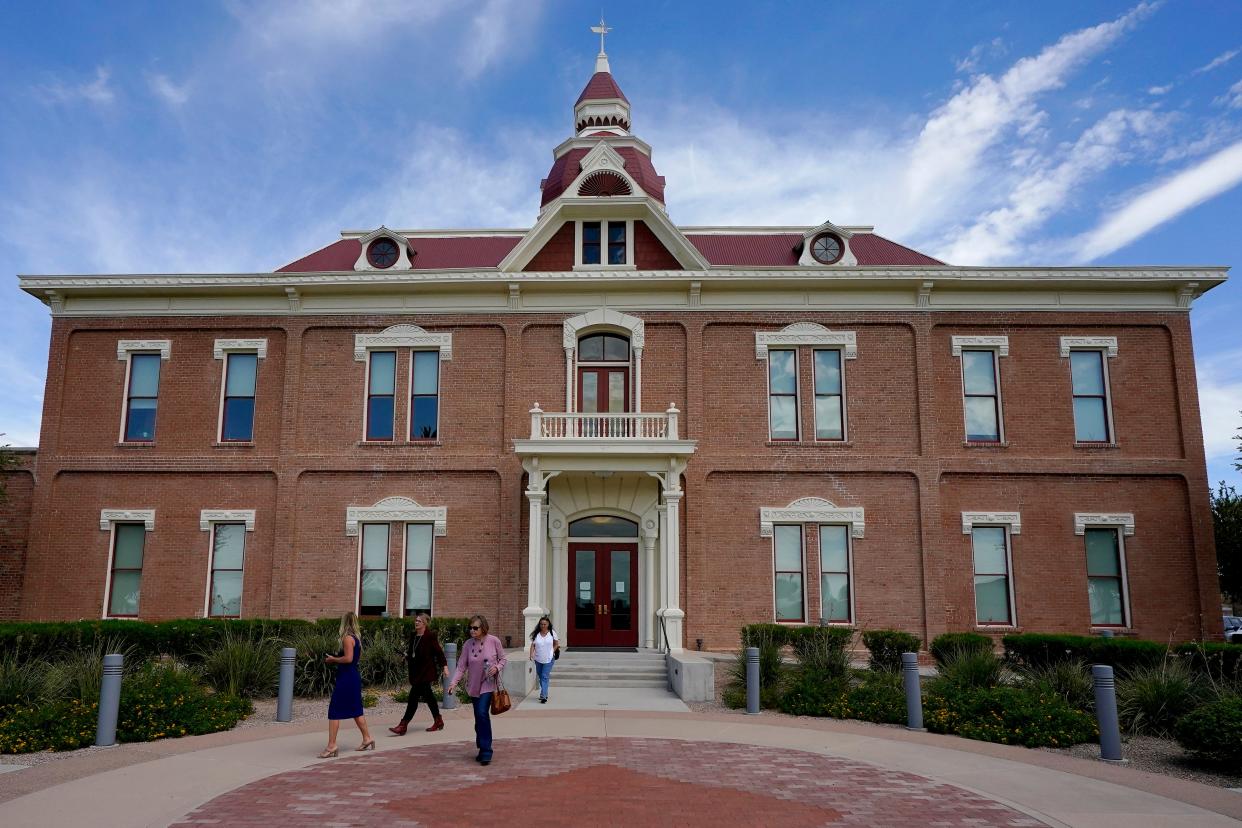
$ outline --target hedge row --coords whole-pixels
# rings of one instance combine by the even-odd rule
[[[1186,643],[1172,648],[1154,641],[1057,634],[1028,633],[1008,635],[1003,638],[1006,659],[1018,668],[1043,668],[1067,661],[1079,661],[1089,664],[1108,664],[1121,672],[1157,666],[1172,652],[1196,669],[1215,676],[1242,677],[1242,645],[1222,643]]]
[[[129,650],[134,658],[145,659],[160,655],[170,655],[194,663],[229,633],[241,636],[287,640],[303,636],[313,631],[335,633],[339,625],[339,618],[325,618],[314,622],[290,619],[187,619],[158,622],[107,620],[68,622],[28,622],[0,623],[0,651],[22,658],[54,658],[76,651],[89,650],[101,645]],[[413,618],[392,618],[388,619],[363,619],[362,626],[364,640],[382,631],[391,639],[393,632],[408,636],[413,628]],[[443,643],[456,642],[460,646],[467,636],[468,620],[461,618],[437,617],[432,619],[432,626]]]

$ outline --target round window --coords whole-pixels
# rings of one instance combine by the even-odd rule
[[[367,260],[373,267],[381,269],[390,267],[399,259],[399,251],[396,243],[390,239],[381,238],[375,240],[369,245],[367,253]]]
[[[814,259],[823,265],[833,264],[840,260],[843,254],[844,248],[843,241],[834,233],[822,233],[812,240],[811,252]]]

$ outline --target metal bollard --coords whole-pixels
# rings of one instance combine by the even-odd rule
[[[116,733],[122,678],[123,654],[106,654],[103,658],[103,670],[97,724],[96,746],[113,746],[116,742]]]
[[[1123,762],[1115,690],[1114,671],[1110,665],[1092,665],[1094,685],[1096,713],[1100,734],[1100,760],[1111,762]]]
[[[450,678],[455,673],[457,662],[457,643],[450,643],[445,644],[444,649]],[[458,705],[456,696],[448,691],[449,678],[443,678],[441,681],[443,697],[442,709],[455,709]]]
[[[747,703],[746,714],[751,715],[757,715],[760,711],[760,686],[759,663],[759,647],[746,647],[746,677]]]
[[[293,693],[296,658],[296,648],[286,647],[281,650],[279,674],[278,699],[276,717],[277,722],[292,722],[293,708]]]
[[[925,731],[923,720],[923,715],[920,678],[918,670],[918,657],[917,653],[906,652],[901,654],[904,687],[906,696],[907,716],[907,729],[914,731]]]

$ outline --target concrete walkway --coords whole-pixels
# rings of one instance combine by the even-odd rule
[[[495,719],[496,755],[491,768],[481,768],[470,761],[474,751],[469,710],[451,711],[445,731],[390,739],[377,724],[378,754],[350,754],[358,735],[351,727],[342,731],[342,758],[320,761],[313,758],[325,741],[323,723],[281,725],[95,751],[0,776],[0,824],[10,828],[53,825],[166,826],[203,807],[194,821],[209,819],[213,808],[226,814],[230,790],[268,779],[246,793],[245,802],[258,803],[271,791],[295,790],[305,799],[308,788],[293,781],[364,768],[368,780],[382,783],[388,773],[409,798],[418,788],[418,768],[435,767],[452,774],[456,788],[478,786],[478,796],[488,797],[492,780],[508,779],[529,793],[530,777],[543,774],[521,764],[535,738],[564,750],[593,751],[623,764],[633,745],[653,750],[671,741],[685,746],[662,763],[647,764],[647,775],[628,772],[629,794],[646,784],[662,796],[669,785],[715,786],[722,796],[749,797],[735,772],[715,768],[711,760],[716,753],[746,756],[746,746],[755,746],[747,774],[763,769],[763,756],[780,756],[796,765],[831,762],[837,770],[808,782],[805,791],[830,790],[848,776],[871,795],[892,787],[894,816],[914,798],[943,804],[947,784],[967,808],[989,803],[994,810],[1018,812],[1014,824],[1041,823],[1054,826],[1176,826],[1180,828],[1237,825],[1242,817],[1242,795],[1223,789],[1056,754],[851,722],[721,714],[704,715],[614,711],[555,711],[522,707]],[[332,824],[363,825],[390,806],[366,792],[331,812]],[[281,826],[325,824],[325,818],[299,809],[303,817],[283,819]],[[352,819],[360,801],[375,804],[366,818]],[[386,825],[416,824],[391,810]],[[848,807],[836,806],[844,824],[856,824]],[[678,824],[698,824],[694,811],[684,811]],[[927,824],[917,821],[879,819],[869,824]],[[547,824],[574,824],[568,811]],[[329,792],[321,796],[329,805],[346,803]],[[608,824],[627,824],[624,809]],[[809,814],[787,824],[814,824]],[[671,763],[675,773],[661,773]]]
[[[690,708],[670,690],[651,688],[561,687],[552,684],[547,704],[540,704],[537,691],[532,693],[519,703],[517,709],[523,711],[601,710],[624,711],[671,712],[690,713]]]

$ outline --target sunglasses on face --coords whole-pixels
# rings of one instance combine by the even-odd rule
[[[481,628],[478,626],[473,626],[473,625],[469,627],[469,630],[474,631],[479,631]]]

